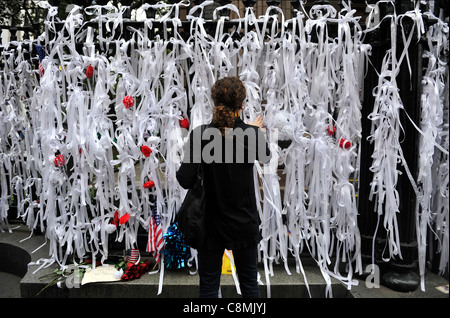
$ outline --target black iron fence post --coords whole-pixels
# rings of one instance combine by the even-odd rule
[[[398,289],[407,291],[416,289],[419,285],[419,277],[416,273],[417,269],[417,238],[415,228],[416,195],[403,165],[399,165],[399,168],[402,173],[399,177],[397,187],[400,199],[400,204],[399,208],[400,212],[398,216],[401,247],[403,259],[396,259],[391,262],[391,271],[385,274],[383,278],[384,284],[394,289]],[[414,179],[417,179],[418,166],[419,144],[419,134],[413,125],[407,117],[407,113],[417,126],[420,126],[422,66],[422,42],[417,41],[412,41],[408,49],[408,53],[411,65],[411,75],[409,71],[407,60],[403,60],[397,80],[400,95],[404,107],[404,111],[400,111],[400,118],[404,131],[403,141],[401,145],[407,165]],[[417,34],[417,30],[414,26],[413,22],[410,18],[405,17],[403,23],[407,38],[411,32],[415,32],[414,39],[420,38],[420,34]],[[403,1],[397,1],[397,12],[401,14],[414,9],[414,3]],[[399,26],[397,26],[398,30],[397,43],[398,47],[397,54],[398,59],[404,48]]]
[[[358,224],[361,236],[361,251],[363,263],[369,264],[373,262],[384,269],[381,255],[383,250],[382,238],[386,234],[382,226],[378,231],[378,235],[374,238],[377,221],[377,214],[375,211],[374,202],[369,199],[370,195],[370,191],[373,174],[370,170],[371,162],[371,155],[374,150],[374,145],[367,140],[370,134],[372,123],[369,116],[373,109],[375,99],[372,93],[378,82],[378,75],[381,71],[383,57],[390,46],[390,41],[386,41],[389,37],[389,21],[386,19],[381,21],[379,28],[375,29],[366,35],[365,42],[373,47],[369,57],[370,65],[367,71],[364,82],[364,98],[362,108],[362,126],[360,179],[358,215]],[[380,5],[380,20],[388,14],[391,9],[388,3],[384,3]]]
[[[415,227],[416,195],[404,166],[399,162],[397,168],[401,173],[398,178],[397,189],[399,196],[398,230],[400,234],[400,246],[402,258],[397,257],[386,263],[382,261],[382,256],[387,257],[385,249],[386,241],[386,232],[383,228],[381,219],[374,246],[373,247],[373,237],[377,223],[377,215],[374,211],[374,203],[369,200],[370,186],[373,176],[369,169],[372,163],[371,158],[374,148],[367,140],[372,124],[368,117],[372,111],[374,103],[373,88],[377,85],[378,79],[377,72],[380,72],[384,55],[391,48],[390,19],[385,19],[381,24],[380,28],[368,34],[366,42],[372,45],[372,53],[370,60],[373,67],[369,67],[364,86],[365,90],[362,114],[362,128],[363,132],[361,150],[361,169],[359,199],[359,217],[358,221],[362,239],[362,253],[364,261],[368,263],[372,263],[372,253],[374,253],[374,260],[381,270],[382,283],[392,289],[403,291],[411,291],[417,288],[420,280],[417,274],[417,241]],[[400,111],[400,119],[403,131],[400,137],[401,145],[405,160],[413,178],[416,179],[418,167],[418,154],[419,134],[405,113],[419,126],[421,105],[422,55],[423,50],[421,42],[416,40],[421,36],[415,33],[413,39],[408,49],[408,53],[411,69],[411,74],[408,68],[408,60],[404,58],[400,67],[400,71],[396,79],[404,109]],[[409,1],[395,1],[395,8],[388,3],[380,4],[381,19],[395,10],[398,15],[414,9],[414,4]],[[407,38],[411,32],[418,32],[411,19],[404,17],[403,26]],[[399,59],[404,47],[400,26],[397,26],[397,59]]]

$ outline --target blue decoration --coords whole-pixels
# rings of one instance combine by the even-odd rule
[[[173,269],[178,269],[186,267],[187,262],[191,256],[190,248],[185,239],[184,233],[180,230],[178,226],[178,222],[175,222],[168,228],[166,233],[163,235],[165,242],[165,248],[162,252],[164,255],[165,262],[166,264],[166,268]]]

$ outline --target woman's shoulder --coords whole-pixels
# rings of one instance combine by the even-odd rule
[[[251,129],[257,130],[259,128],[256,126],[248,124],[239,117],[236,117],[234,128]]]

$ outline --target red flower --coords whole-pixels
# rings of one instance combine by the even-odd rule
[[[119,223],[119,218],[118,214],[119,215],[118,211],[115,211],[114,218],[112,222],[113,225],[117,226]]]
[[[129,96],[125,96],[122,101],[125,106],[125,108],[129,108],[133,107],[134,103],[134,101],[133,97]]]
[[[155,184],[154,181],[148,181],[144,183],[143,186],[143,187],[147,189],[152,188],[156,185]]]
[[[137,265],[132,263],[128,263],[127,266],[125,273],[122,275],[121,279],[126,281],[140,278],[143,274],[149,271],[151,267],[150,268],[151,263],[147,260],[145,262],[137,264]]]
[[[150,261],[146,260],[145,262],[140,264],[139,269],[139,270],[142,276],[142,274],[149,271],[150,269],[150,263],[151,265]]]
[[[132,263],[128,263],[127,266],[126,272],[122,275],[121,279],[124,280],[132,280],[140,277],[139,270],[138,266]]]
[[[63,155],[61,154],[57,155],[53,160],[53,162],[56,167],[60,167],[64,166],[65,162],[65,159]]]
[[[135,264],[130,262],[127,264],[127,272],[130,271],[131,272],[132,271],[132,267],[136,265]]]
[[[119,213],[117,210],[114,215],[114,218],[112,222],[113,225],[118,226],[119,224],[123,224],[127,222],[129,220],[130,216],[131,215],[127,213],[122,216],[119,219]]]
[[[85,73],[87,78],[89,79],[90,78],[93,76],[94,69],[93,69],[92,65],[89,65],[87,68]]]
[[[122,275],[121,279],[126,281],[130,280],[130,281],[135,279],[140,278],[140,274],[138,272],[136,276],[136,274],[131,272],[132,271],[128,271]]]
[[[134,265],[130,267],[129,268],[127,271],[129,270],[134,276],[136,276],[140,275],[139,270],[139,265]]]
[[[142,152],[145,157],[149,157],[152,152],[152,150],[147,146],[143,145],[142,147],[141,145],[141,150]]]
[[[347,149],[351,147],[351,142],[348,140],[344,138],[342,138],[341,137],[339,146],[343,149]]]
[[[189,122],[187,118],[184,118],[179,121],[180,122],[180,126],[183,128],[188,129],[189,127]]]
[[[131,215],[127,213],[125,214],[121,217],[119,219],[120,224],[124,224],[125,223],[129,220],[130,216]]]
[[[327,130],[329,135],[332,136],[334,135],[336,131],[336,127],[334,126],[328,126],[328,129]]]

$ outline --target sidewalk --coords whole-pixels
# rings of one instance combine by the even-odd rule
[[[55,287],[49,290],[45,297],[101,298],[106,297],[185,298],[196,298],[198,294],[198,274],[190,275],[187,269],[179,270],[171,270],[165,269],[164,278],[164,283],[161,295],[157,295],[160,274],[145,275],[139,279],[129,282],[105,283],[88,284],[76,289],[59,288]],[[332,278],[332,286],[333,298],[449,298],[449,295],[439,291],[436,287],[450,284],[445,278],[428,271],[426,277],[426,289],[423,293],[419,288],[413,292],[404,293],[391,290],[383,286],[376,288],[367,288],[364,280],[359,280],[359,285],[347,291],[346,286]],[[32,271],[38,267],[30,265],[30,270],[21,278],[10,273],[0,272],[0,298],[34,297],[46,284],[39,281],[39,277],[52,271],[57,267],[53,265],[50,269],[44,269],[33,275]],[[272,298],[310,298],[302,274],[295,273],[295,263],[289,263],[289,269],[293,275],[287,274],[282,264],[274,265],[274,276],[270,277],[270,289]],[[0,262],[5,263],[4,257],[9,255],[3,251],[8,244],[25,250],[30,254],[32,262],[42,258],[48,258],[48,251],[45,245],[32,254],[30,253],[46,242],[43,236],[34,236],[27,240],[19,242],[30,235],[25,226],[20,226],[11,233],[0,233]],[[302,260],[312,298],[324,298],[326,285],[318,267],[312,259]],[[236,287],[231,275],[222,275],[222,294],[224,298],[240,297],[236,292]],[[261,286],[261,293],[263,297],[267,297],[267,284],[264,269],[261,264],[259,272],[264,286]]]

